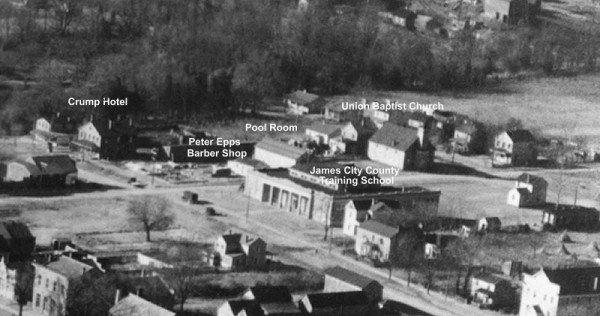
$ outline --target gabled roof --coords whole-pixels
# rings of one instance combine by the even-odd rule
[[[350,122],[346,124],[351,124],[357,132],[359,136],[364,135],[371,135],[377,131],[378,129],[376,125],[373,120],[369,117],[364,117]]]
[[[365,230],[376,234],[384,237],[391,238],[397,235],[399,232],[398,228],[385,225],[376,221],[370,220],[372,221],[367,221],[363,223],[359,226],[359,229]]]
[[[234,315],[238,315],[242,310],[246,312],[245,316],[264,316],[264,313],[260,305],[257,301],[253,300],[238,300],[234,301],[227,301]]]
[[[263,162],[262,161],[251,158],[243,158],[245,159],[238,158],[240,159],[236,159],[235,162],[250,166],[256,169],[261,169],[268,168],[268,165],[267,165]]]
[[[360,212],[361,211],[366,211],[370,209],[372,205],[372,201],[368,200],[361,200],[357,199],[355,200],[351,200],[356,210]]]
[[[298,159],[307,152],[305,149],[289,145],[288,144],[271,138],[266,135],[260,142],[256,144],[256,148],[258,148],[281,155],[291,158]]]
[[[341,135],[341,130],[344,125],[340,124],[331,124],[317,123],[313,123],[313,124],[307,127],[306,128],[307,131],[310,130],[333,137]]]
[[[81,277],[84,273],[89,271],[93,269],[93,266],[71,258],[66,256],[59,256],[58,260],[48,263],[45,267],[68,278],[74,278]]]
[[[370,285],[374,283],[379,284],[379,282],[361,275],[349,270],[339,266],[328,268],[323,271],[327,275],[337,279],[356,286],[362,289],[364,289]]]
[[[506,131],[506,132],[511,139],[515,142],[535,142],[535,139],[532,134],[529,130],[519,129],[514,129],[516,130],[512,130]]]
[[[374,134],[370,140],[371,142],[383,145],[389,147],[397,149],[401,151],[407,151],[414,143],[418,141],[417,130],[410,128],[401,127],[395,124],[389,123],[384,123],[382,127]]]
[[[289,290],[286,286],[255,286],[248,289],[245,293],[251,292],[255,300],[261,304],[266,303],[271,303],[292,302],[292,297]]]
[[[541,184],[547,184],[547,182],[544,178],[527,173],[522,173],[518,178],[517,176],[517,181],[525,183],[536,184],[534,185]]]
[[[77,172],[76,163],[67,155],[42,155],[38,156],[32,156],[31,159],[36,166],[38,168],[42,175],[63,175]]]
[[[600,279],[600,267],[570,267],[572,268],[552,269],[553,270],[546,269],[544,270],[547,276],[550,281],[559,285],[560,287],[560,295],[573,295],[596,294],[600,294],[600,287],[594,288],[595,278]]]
[[[507,279],[499,275],[494,274],[487,272],[482,272],[477,274],[472,278],[484,281],[488,283],[495,284],[508,281]]]
[[[308,294],[307,297],[310,304],[313,309],[318,308],[326,308],[330,307],[335,308],[347,306],[368,305],[369,301],[368,297],[365,292],[361,291],[357,291],[353,292],[346,292],[326,293],[322,293]]]
[[[401,126],[408,126],[410,120],[417,121],[426,124],[434,118],[427,116],[423,111],[394,111],[390,113],[389,122],[392,123],[397,124]]]
[[[298,90],[291,93],[286,96],[289,100],[295,103],[305,105],[312,102],[316,101],[320,97],[318,95],[306,92],[305,90]]]
[[[172,312],[150,302],[140,297],[130,293],[127,297],[121,300],[114,305],[109,311],[109,315],[114,316],[175,316],[175,313]]]
[[[0,235],[4,240],[19,239],[34,238],[26,224],[18,222],[12,221],[9,221],[0,223]]]

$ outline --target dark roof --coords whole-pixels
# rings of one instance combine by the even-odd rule
[[[0,223],[0,236],[6,240],[15,239],[21,239],[34,238],[30,231],[26,224],[18,222],[12,221],[8,221]]]
[[[289,290],[286,286],[254,286],[249,289],[252,293],[256,301],[262,304],[265,303],[288,302],[292,302],[292,297]]]
[[[372,279],[366,277],[344,268],[339,266],[328,268],[323,271],[327,275],[337,279],[356,286],[363,289],[374,283],[380,284],[378,282]]]
[[[559,285],[560,287],[560,295],[572,295],[595,294],[600,294],[600,287],[594,290],[594,286],[595,278],[600,279],[600,267],[573,267],[568,268],[549,270],[544,270],[550,281]]]
[[[340,174],[315,174],[315,176],[329,178],[345,177],[346,178],[356,178],[360,177],[357,174],[345,172],[345,166],[353,166],[353,164],[346,165],[335,162],[328,161],[326,162],[315,162],[303,163],[297,164],[291,167],[291,169],[304,173],[310,173],[315,167],[317,170],[322,169],[326,169],[335,168],[340,170]]]
[[[502,277],[498,275],[487,272],[482,272],[477,274],[472,278],[480,280],[493,284],[497,284],[503,281],[508,281],[507,279]]]
[[[91,122],[98,132],[102,137],[115,137],[123,135],[131,136],[136,134],[136,130],[133,125],[133,121],[125,118],[120,120],[95,119]]]
[[[382,127],[376,132],[370,140],[372,142],[390,147],[403,151],[407,151],[414,143],[418,141],[417,130],[410,128],[401,127],[397,125],[390,123],[384,123]]]
[[[259,148],[267,151],[276,153],[291,158],[298,159],[306,153],[306,149],[293,146],[281,141],[276,140],[266,136],[260,142],[256,144],[256,148]]]
[[[82,276],[86,272],[90,271],[94,268],[92,265],[76,260],[66,256],[60,256],[57,260],[52,262],[48,263],[45,267],[68,278],[74,278]]]
[[[543,183],[547,183],[547,182],[544,178],[527,173],[522,173],[518,178],[517,176],[517,181],[521,182],[534,184]]]
[[[501,226],[501,222],[500,218],[496,217],[484,217],[488,223],[488,225],[493,224],[497,224],[495,225]]]
[[[236,234],[227,234],[222,236],[226,244],[226,249],[225,253],[228,254],[236,253],[241,252],[241,241],[242,235],[238,233]]]
[[[135,277],[126,279],[126,285],[129,289],[133,291],[138,289],[142,289],[144,294],[142,297],[149,300],[156,304],[161,305],[160,299],[164,299],[166,297],[172,297],[173,295],[170,288],[168,286],[160,277],[156,276],[151,276],[147,277]]]
[[[363,223],[359,226],[359,229],[365,230],[388,238],[391,238],[398,234],[398,228],[389,226],[382,223],[376,222],[378,221],[370,220],[372,221],[367,221]]]
[[[260,305],[257,301],[253,300],[237,300],[235,301],[229,301],[228,303],[234,315],[238,315],[243,309],[245,311],[247,316],[264,316],[264,313]]]
[[[363,118],[351,121],[349,124],[353,124],[352,125],[357,132],[359,137],[363,135],[367,135],[368,136],[374,134],[378,129],[374,122],[371,118],[367,117],[363,117]]]
[[[263,162],[262,161],[251,158],[247,158],[241,159],[242,158],[234,160],[237,162],[254,167],[256,169],[261,169],[268,168],[268,165],[267,165]]]
[[[372,201],[370,200],[352,200],[353,204],[357,211],[366,211],[370,209],[372,205]]]
[[[382,309],[378,315],[386,316],[389,315],[414,316],[434,316],[430,314],[418,309],[406,304],[397,301],[393,301],[388,300],[384,304]]]
[[[367,305],[369,304],[369,300],[365,292],[361,291],[357,291],[353,292],[347,292],[325,293],[308,294],[307,296],[313,309],[317,308],[338,307],[346,306]]]
[[[39,170],[44,175],[63,175],[77,172],[76,162],[67,155],[45,155],[43,156],[32,156],[31,158]]]
[[[389,122],[402,126],[407,127],[410,120],[417,121],[426,124],[434,118],[427,116],[423,111],[394,111],[390,113]]]
[[[515,142],[533,142],[536,140],[535,139],[529,130],[517,129],[516,130],[512,130],[506,131],[506,132],[511,139]]]
[[[341,128],[345,125],[339,124],[333,124],[317,123],[313,123],[313,124],[307,127],[306,126],[306,130],[310,130],[315,131],[319,133],[329,135],[327,136],[333,137],[337,136],[341,134]]]

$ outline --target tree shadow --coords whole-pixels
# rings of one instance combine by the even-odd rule
[[[25,186],[21,184],[4,184],[0,189],[0,195],[31,197],[41,197],[64,196],[68,196],[80,193],[103,192],[111,190],[118,190],[123,189],[120,187],[100,184],[96,183],[78,182],[77,184],[70,186],[42,186],[38,187],[34,186]]]
[[[461,175],[479,177],[489,179],[502,179],[496,176],[459,163],[445,163],[435,162],[431,168],[426,171],[427,173],[447,175]]]

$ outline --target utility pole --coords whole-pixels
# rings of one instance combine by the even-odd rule
[[[249,216],[250,200],[250,196],[249,194],[247,199],[246,214],[246,224],[248,221]]]

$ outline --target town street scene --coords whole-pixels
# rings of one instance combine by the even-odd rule
[[[600,309],[600,0],[0,0],[0,316],[599,316]]]

